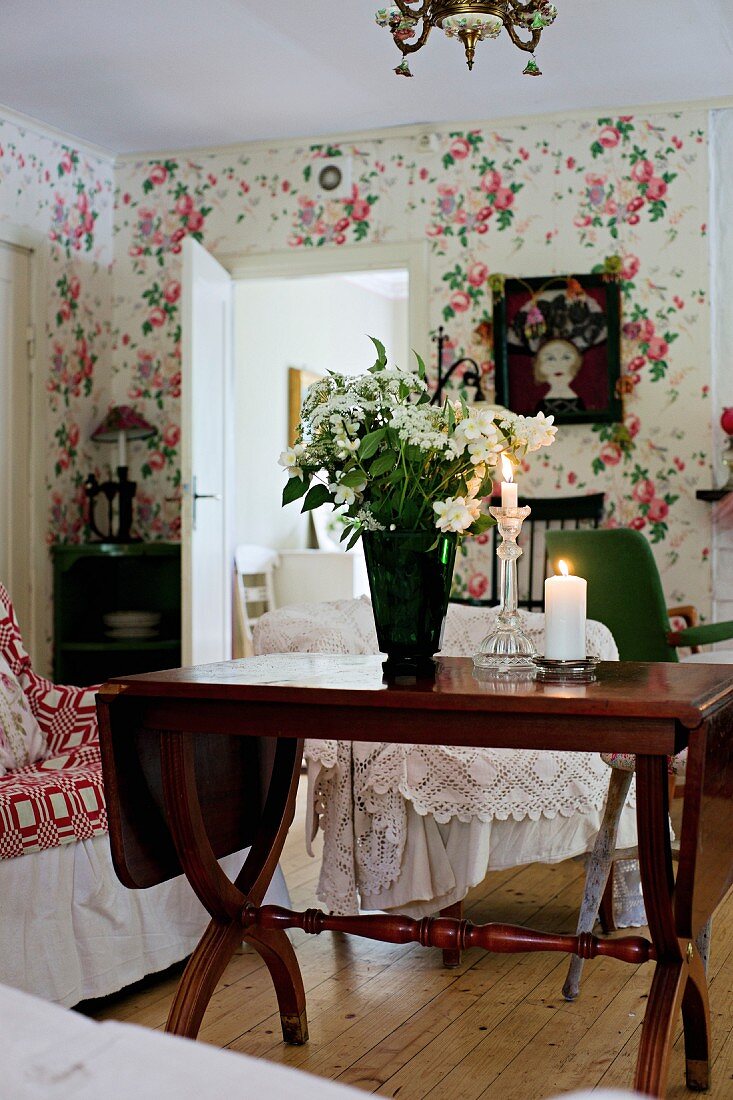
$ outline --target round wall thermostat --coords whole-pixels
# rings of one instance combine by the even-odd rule
[[[343,179],[343,175],[341,169],[336,165],[331,163],[323,167],[319,173],[318,178],[319,187],[324,191],[331,192],[339,188]]]

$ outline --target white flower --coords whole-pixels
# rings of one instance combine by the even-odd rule
[[[287,470],[290,478],[303,476],[303,470],[299,464],[301,459],[305,453],[306,449],[302,444],[296,444],[292,447],[282,452],[279,458],[278,463]]]
[[[443,501],[434,503],[433,508],[437,515],[436,526],[443,532],[454,532],[461,533],[471,526],[478,515],[479,502],[471,498],[458,497],[454,498],[450,497]]]
[[[539,450],[542,446],[550,446],[554,441],[558,429],[554,425],[554,415],[546,417],[544,413],[540,413],[533,417],[518,416],[512,425],[512,429],[517,443],[525,446],[528,453]]]
[[[402,441],[426,451],[436,450],[441,451],[445,445],[447,428],[442,410],[430,405],[408,405],[395,407],[392,411],[391,426],[396,429]]]
[[[385,527],[375,518],[369,509],[366,507],[360,510],[356,515],[356,519],[360,524],[363,531],[384,531]]]
[[[476,466],[496,463],[495,445],[484,438],[481,438],[468,444],[468,450],[471,457],[471,462]]]
[[[366,479],[362,479],[356,486],[348,486],[341,484],[333,484],[329,486],[330,490],[334,493],[334,502],[335,506],[342,505],[350,506],[356,502],[357,498],[361,496],[366,486]]]

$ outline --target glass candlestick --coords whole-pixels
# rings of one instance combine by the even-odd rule
[[[532,660],[536,651],[531,641],[522,628],[517,608],[517,561],[523,551],[516,543],[522,524],[532,511],[529,506],[513,508],[490,507],[489,511],[496,520],[502,541],[497,549],[497,555],[501,563],[501,585],[500,608],[494,628],[482,641],[479,651],[474,658],[474,666],[479,669],[491,669],[502,673],[534,666]]]

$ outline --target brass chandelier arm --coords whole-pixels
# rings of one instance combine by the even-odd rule
[[[526,41],[522,40],[517,33],[516,29],[509,23],[505,23],[505,29],[515,46],[524,51],[533,53],[539,44],[542,32],[541,30],[533,30],[530,39]]]
[[[422,31],[418,39],[412,43],[408,43],[400,40],[393,35],[394,42],[401,51],[403,55],[414,53],[424,46],[432,29],[432,25],[428,20],[424,18]]]
[[[394,4],[405,17],[417,20],[424,19],[428,16],[431,0],[422,0],[421,5],[417,8],[413,7],[419,0],[393,0]]]

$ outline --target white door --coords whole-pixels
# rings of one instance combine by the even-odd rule
[[[183,250],[182,469],[182,658],[185,665],[225,660],[231,658],[231,604],[233,549],[230,533],[231,501],[228,472],[232,463],[231,411],[233,406],[232,285],[228,272],[196,242],[187,237]]]
[[[30,600],[31,516],[30,497],[31,379],[29,354],[30,324],[30,252],[0,241],[0,581],[7,587],[26,638],[30,644],[31,613]]]

